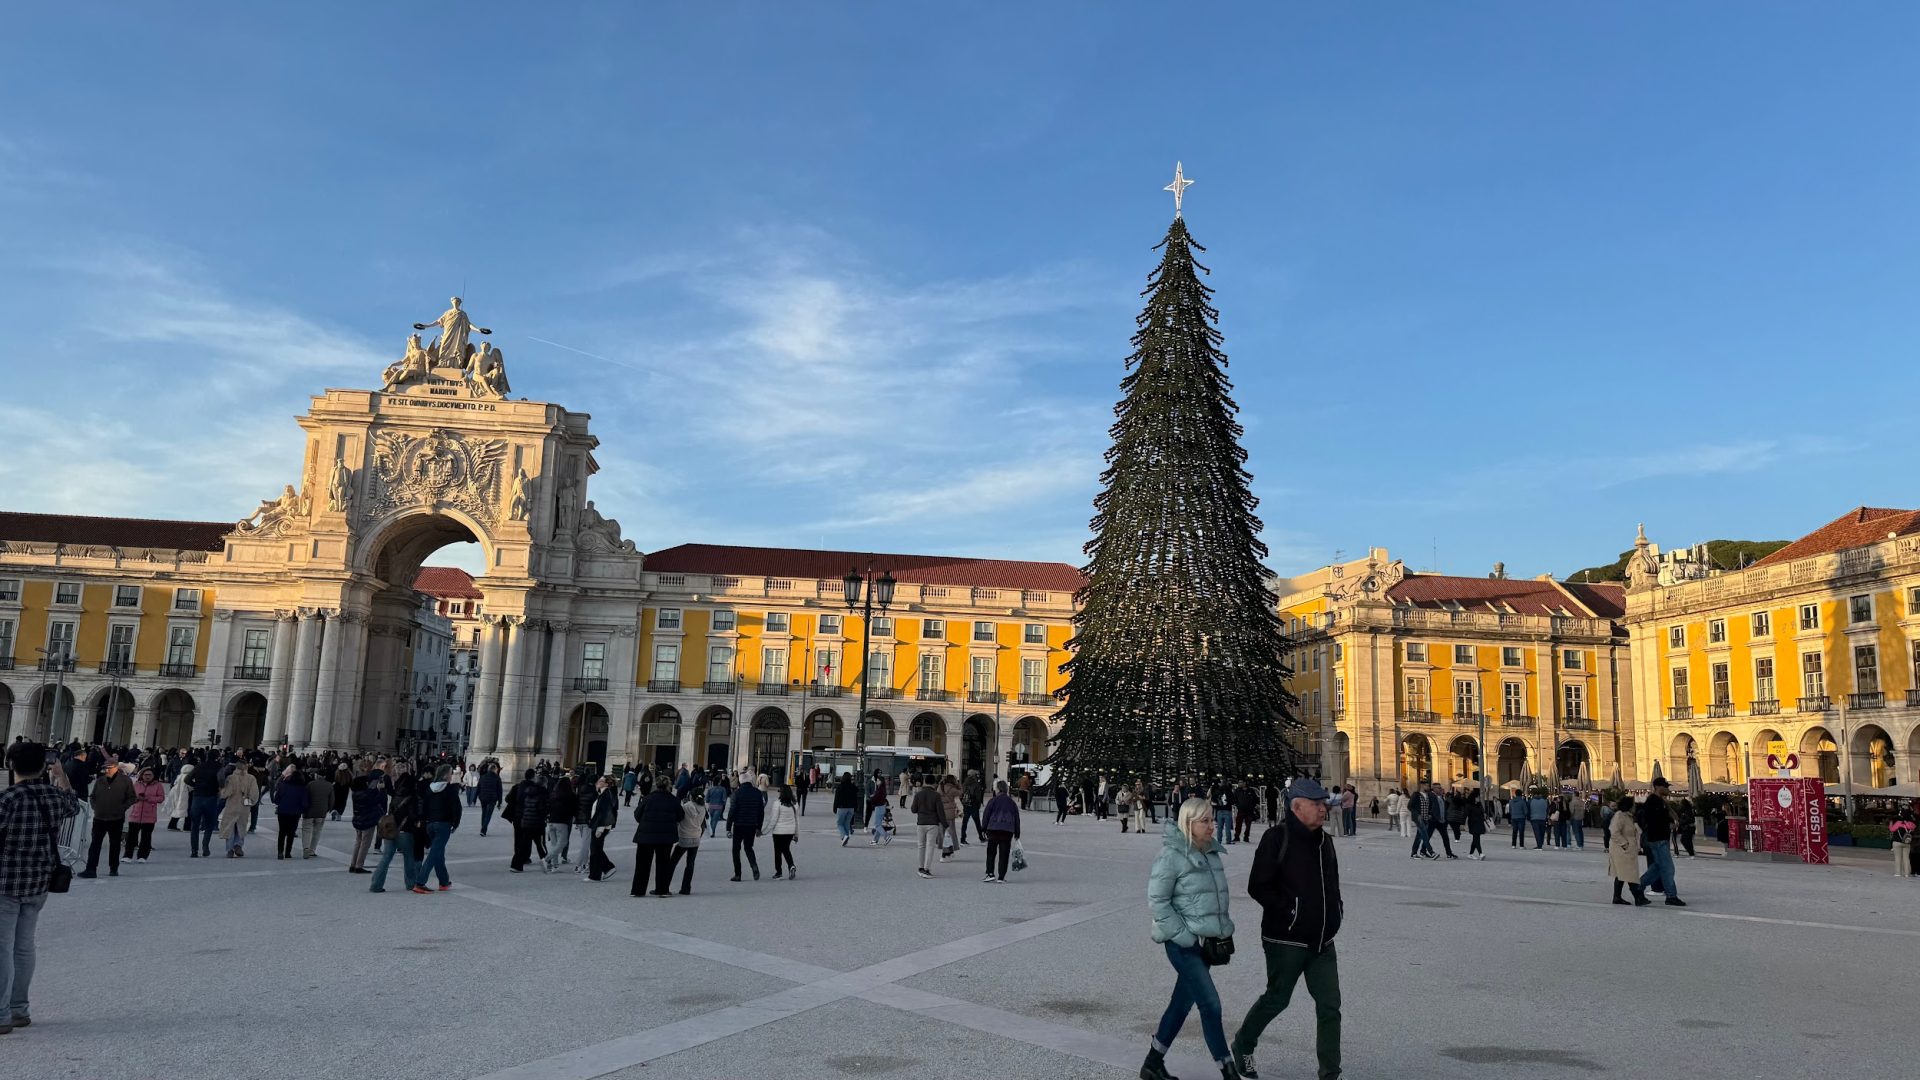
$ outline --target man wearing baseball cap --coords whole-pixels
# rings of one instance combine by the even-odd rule
[[[1314,777],[1298,777],[1289,784],[1289,813],[1283,823],[1264,832],[1253,859],[1248,886],[1249,895],[1262,906],[1261,938],[1266,961],[1267,987],[1247,1013],[1232,1043],[1234,1067],[1248,1080],[1258,1080],[1254,1056],[1261,1032],[1286,1008],[1295,985],[1303,975],[1316,1007],[1316,1042],[1319,1080],[1336,1080],[1340,1075],[1341,998],[1333,939],[1340,928],[1343,912],[1334,844],[1322,828],[1328,813],[1329,794]]]
[[[1678,896],[1671,846],[1674,815],[1668,802],[1669,784],[1665,777],[1656,777],[1652,782],[1652,792],[1635,815],[1648,856],[1648,868],[1640,878],[1642,889],[1658,884],[1665,895],[1665,905],[1680,907],[1687,906]]]

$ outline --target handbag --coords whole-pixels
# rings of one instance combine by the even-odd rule
[[[1201,938],[1199,944],[1203,961],[1207,967],[1224,966],[1229,964],[1235,949],[1233,938],[1229,936],[1222,938]]]
[[[72,870],[60,856],[57,843],[52,832],[48,832],[47,838],[55,863],[49,874],[46,892],[64,894],[69,892],[72,878]]]
[[[1028,864],[1020,841],[1016,839],[1013,844],[1010,863],[1011,869],[1017,872],[1026,869]]]
[[[386,814],[381,817],[376,825],[376,836],[383,841],[394,839],[399,830],[398,821],[392,814]]]

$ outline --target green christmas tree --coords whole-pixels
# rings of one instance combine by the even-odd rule
[[[1070,660],[1061,667],[1068,678],[1050,763],[1072,776],[1145,774],[1161,785],[1188,771],[1199,776],[1291,775],[1296,758],[1289,736],[1299,731],[1282,658],[1282,633],[1249,481],[1215,310],[1193,254],[1201,250],[1177,212],[1149,285],[1117,407],[1093,527]]]

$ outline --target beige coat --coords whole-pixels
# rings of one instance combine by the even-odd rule
[[[1639,854],[1641,844],[1639,827],[1630,812],[1620,811],[1611,816],[1607,864],[1609,875],[1616,880],[1636,882],[1640,879],[1641,873]]]
[[[219,818],[218,829],[221,836],[229,835],[238,825],[249,821],[251,812],[250,806],[259,802],[260,794],[258,781],[245,768],[236,768],[230,775],[220,795],[225,801]]]

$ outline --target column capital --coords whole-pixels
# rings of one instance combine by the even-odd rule
[[[213,618],[219,622],[229,622],[235,617],[236,612],[231,609],[216,608],[213,613]]]
[[[548,620],[546,624],[548,630],[557,634],[566,634],[572,630],[572,624],[564,620]]]
[[[274,619],[278,622],[295,622],[300,616],[300,609],[276,609],[273,614]]]

